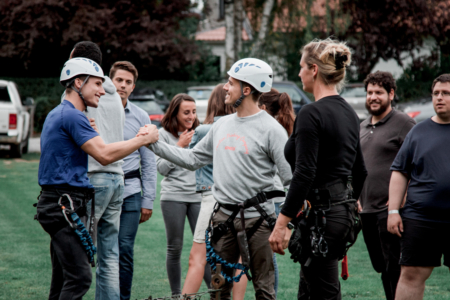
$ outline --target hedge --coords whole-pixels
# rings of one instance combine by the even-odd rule
[[[31,97],[35,99],[36,109],[35,113],[34,132],[41,132],[43,124],[48,113],[60,103],[60,98],[64,89],[59,83],[59,78],[0,78],[16,82],[18,86],[22,98]],[[405,69],[404,73],[397,81],[397,92],[400,102],[405,102],[425,98],[429,98],[431,84],[434,78],[443,73],[450,68],[450,58],[441,59],[440,65],[423,63],[418,66],[411,66]],[[185,92],[189,86],[207,85],[215,85],[220,82],[176,81],[164,80],[152,81],[138,80],[137,87],[150,87],[163,91],[168,99],[173,99],[171,98],[178,93]],[[301,81],[295,82],[301,87]],[[312,100],[314,96],[307,94]]]
[[[42,132],[43,124],[48,113],[61,102],[61,96],[64,90],[64,89],[59,82],[59,78],[0,78],[5,80],[14,81],[18,86],[21,97],[23,99],[30,97],[34,98],[36,107],[34,119],[34,132]],[[174,95],[182,92],[186,92],[187,88],[191,86],[204,85],[215,85],[219,82],[206,82],[184,81],[169,81],[165,80],[155,81],[148,81],[138,80],[137,87],[150,87],[161,90],[165,93],[166,97],[171,100]]]

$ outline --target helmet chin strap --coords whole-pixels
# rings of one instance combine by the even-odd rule
[[[88,107],[86,102],[81,92],[81,90],[85,84],[88,80],[90,76],[91,75],[88,75],[80,87],[80,88],[78,91],[76,88],[73,81],[70,87],[73,90],[77,93],[82,100],[85,106],[85,111],[88,112],[87,107]]]
[[[242,81],[239,81],[241,90],[241,95],[237,101],[233,104],[233,107],[236,108],[241,104],[243,100],[246,96],[244,94],[243,90],[243,86]],[[254,90],[252,91],[251,91],[250,95],[254,93],[256,91]]]

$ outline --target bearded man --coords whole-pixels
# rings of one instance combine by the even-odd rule
[[[400,274],[399,260],[400,256],[400,238],[390,233],[387,228],[389,187],[389,182],[391,175],[390,168],[407,134],[415,124],[414,120],[402,112],[393,109],[392,104],[395,96],[396,84],[391,73],[378,71],[368,75],[364,82],[367,93],[366,98],[366,107],[370,115],[360,126],[360,141],[364,159],[368,173],[359,201],[359,206],[363,229],[363,235],[373,267],[381,276],[387,300],[395,300],[395,293]]]

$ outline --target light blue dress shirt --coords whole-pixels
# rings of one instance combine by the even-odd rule
[[[125,179],[124,199],[125,198],[136,193],[143,192],[141,207],[148,209],[153,209],[153,203],[156,196],[157,171],[156,166],[156,161],[154,153],[144,146],[124,158],[124,163],[122,167],[125,174],[131,171],[141,168],[141,180],[138,178]],[[125,115],[124,138],[125,141],[135,137],[141,127],[151,123],[149,116],[146,112],[129,101],[127,99],[127,103],[125,107]]]

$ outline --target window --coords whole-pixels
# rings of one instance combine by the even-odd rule
[[[154,101],[147,101],[131,100],[131,104],[132,103],[139,107],[148,113],[159,114],[164,114],[159,105]]]
[[[366,92],[364,87],[347,87],[349,88],[345,88],[341,95],[343,98],[348,97],[366,97]]]
[[[10,98],[10,96],[8,92],[8,90],[6,86],[2,86],[4,87],[0,87],[0,102],[12,102]]]
[[[208,89],[205,89],[201,90],[189,90],[187,94],[196,100],[208,100],[212,92],[212,90]]]

